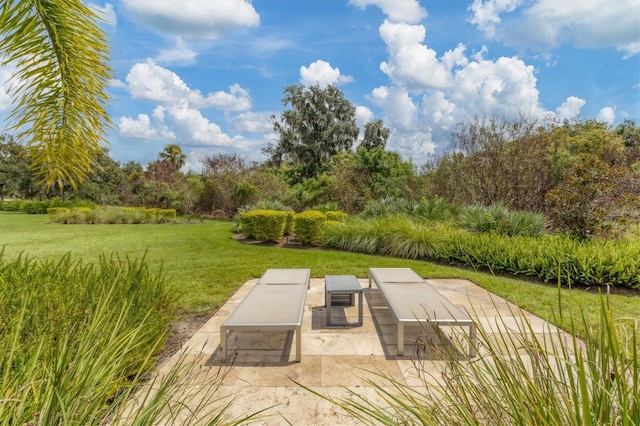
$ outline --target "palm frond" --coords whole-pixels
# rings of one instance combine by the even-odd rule
[[[99,16],[79,0],[7,0],[0,11],[0,26],[2,33],[0,52],[4,64],[13,64],[16,69],[10,89],[14,107],[11,115],[12,127],[18,131],[18,138],[28,146],[37,179],[49,190],[55,185],[61,188],[66,182],[76,187],[94,167],[97,154],[101,151],[101,142],[106,143],[105,130],[111,123],[105,108],[108,100],[106,88],[112,72],[108,64],[108,46],[104,32],[98,25]]]

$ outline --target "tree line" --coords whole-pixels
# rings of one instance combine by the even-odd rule
[[[608,231],[614,221],[636,221],[638,214],[640,151],[640,130],[632,120],[626,120],[615,128],[597,121],[557,122],[521,117],[511,120],[498,117],[474,117],[460,124],[453,133],[449,150],[419,168],[386,148],[390,131],[380,119],[364,125],[363,138],[358,142],[360,131],[355,122],[355,108],[335,86],[294,86],[285,87],[282,101],[285,109],[279,117],[273,116],[272,121],[279,138],[263,150],[266,159],[263,163],[249,162],[238,154],[219,153],[202,159],[202,172],[180,172],[186,158],[178,144],[170,144],[146,167],[136,162],[119,163],[110,158],[106,150],[101,150],[90,173],[82,183],[67,182],[55,189],[39,184],[26,147],[7,134],[0,135],[0,179],[4,197],[43,198],[58,196],[87,199],[102,205],[130,205],[176,209],[179,213],[225,218],[233,217],[241,208],[263,201],[276,201],[298,210],[329,204],[349,213],[357,213],[373,200],[397,198],[416,200],[438,197],[456,205],[504,205],[511,209],[545,213],[556,227],[584,237]]]

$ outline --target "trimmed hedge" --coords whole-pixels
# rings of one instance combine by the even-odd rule
[[[264,241],[276,242],[281,240],[285,232],[287,225],[287,221],[291,212],[274,210],[258,210],[243,212],[239,215],[240,230],[246,237]]]
[[[349,217],[347,213],[340,211],[328,211],[324,213],[326,216],[328,221],[337,222],[342,222],[346,221]]]
[[[327,215],[317,210],[308,210],[295,215],[295,222],[296,238],[302,242],[317,245],[321,245],[324,235],[324,230],[327,219]]]
[[[111,207],[94,209],[86,207],[75,207],[71,208],[61,207],[52,207],[47,209],[50,220],[55,223],[72,224],[82,223],[89,224],[131,224],[154,223],[165,223],[175,221],[177,214],[175,209],[147,209],[143,207]]]

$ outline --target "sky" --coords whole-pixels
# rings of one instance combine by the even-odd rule
[[[356,108],[356,121],[363,135],[365,123],[380,118],[391,131],[387,148],[418,165],[449,148],[454,130],[467,119],[496,116],[516,120],[522,113],[528,117],[577,120],[595,119],[615,126],[628,119],[640,124],[640,0],[252,0],[123,0],[106,2],[87,0],[87,4],[105,17],[101,26],[108,35],[113,76],[108,88],[110,98],[108,111],[115,126],[106,133],[111,157],[123,164],[132,160],[145,165],[154,160],[167,144],[179,144],[187,157],[184,170],[200,171],[202,158],[223,153],[235,153],[249,161],[265,161],[262,149],[278,140],[271,116],[278,118],[286,106],[282,105],[283,89],[290,85],[335,85]],[[11,79],[11,64],[0,69],[0,119],[3,127],[11,107],[6,91]]]

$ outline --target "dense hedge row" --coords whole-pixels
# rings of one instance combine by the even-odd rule
[[[245,237],[265,241],[276,242],[295,230],[297,239],[304,243],[316,245],[320,245],[323,239],[325,223],[344,221],[349,217],[346,213],[339,211],[329,211],[323,212],[316,210],[309,210],[296,214],[291,210],[257,209],[241,211],[237,216],[237,231],[241,232]]]
[[[564,285],[575,284],[586,286],[600,286],[609,285],[640,289],[640,243],[629,240],[614,241],[597,239],[581,241],[562,235],[548,235],[540,237],[507,236],[496,233],[478,233],[466,231],[441,222],[415,222],[404,216],[395,216],[374,220],[352,219],[345,222],[330,223],[326,227],[323,246],[350,251],[415,259],[434,260],[466,265],[487,270],[537,277],[547,281],[556,282],[560,280]]]
[[[90,201],[84,200],[78,200],[64,201],[59,198],[50,198],[52,199],[40,200],[24,200],[20,199],[12,200],[7,200],[0,202],[0,211],[7,211],[20,212],[30,214],[47,214],[48,209],[53,208],[88,208],[92,209],[96,208],[96,204]]]
[[[280,241],[284,235],[286,231],[290,231],[291,227],[293,211],[269,210],[265,210],[259,209],[243,212],[239,214],[239,225],[240,229],[245,236],[249,238],[253,238],[264,241],[275,242]]]
[[[111,207],[94,209],[86,207],[75,207],[71,208],[61,207],[53,207],[46,209],[50,220],[55,223],[70,224],[130,224],[153,223],[164,223],[174,221],[177,214],[175,209],[166,209],[135,207]]]
[[[327,222],[327,216],[326,214],[316,210],[309,210],[296,214],[294,220],[295,222],[296,238],[300,241],[308,244],[319,245],[322,241],[324,234],[325,223]]]

